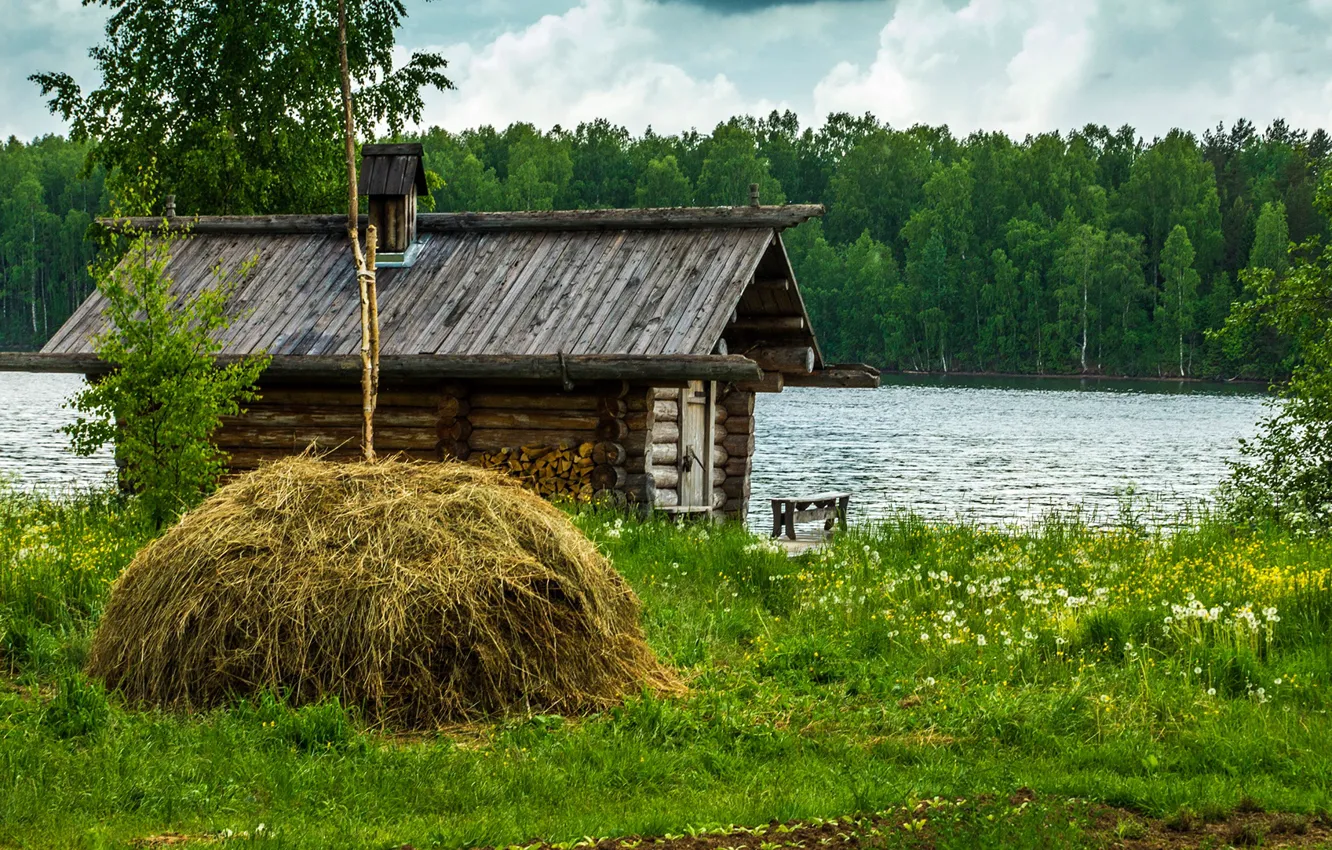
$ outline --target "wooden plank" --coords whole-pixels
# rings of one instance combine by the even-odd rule
[[[783,229],[824,214],[822,205],[801,204],[775,206],[508,212],[418,213],[418,229],[432,232],[497,232],[521,230],[657,230],[729,227]],[[343,234],[347,217],[339,215],[270,215],[266,216],[213,216],[179,217],[168,220],[168,227],[173,229],[188,228],[199,234],[226,233],[268,234],[273,233],[310,234]],[[96,223],[115,232],[156,229],[164,220],[159,217],[101,218]],[[361,228],[365,226],[366,217],[362,215]]]
[[[601,398],[595,395],[570,393],[538,392],[481,392],[472,394],[471,401],[475,408],[488,408],[530,410],[580,411],[596,411]]]
[[[468,440],[470,448],[475,451],[494,451],[502,448],[543,447],[573,447],[589,442],[593,443],[597,442],[595,431],[571,430],[566,431],[507,429],[474,429]]]
[[[596,431],[600,418],[594,413],[563,412],[534,410],[530,411],[495,409],[475,407],[469,412],[469,418],[474,428],[491,429],[585,430]]]
[[[677,330],[682,324],[694,321],[694,317],[705,304],[711,311],[729,313],[735,305],[723,292],[727,281],[727,271],[743,248],[745,231],[726,230],[714,232],[706,250],[693,266],[689,284],[680,287],[669,314],[665,316],[658,333],[657,344],[652,350],[659,353],[670,353],[678,350],[680,335]],[[720,332],[708,343],[707,350],[712,351]]]
[[[358,443],[360,438],[360,427],[312,426],[287,427],[283,426],[239,426],[220,428],[213,437],[220,448],[284,448],[299,451],[312,444],[326,447]],[[419,450],[433,450],[438,442],[435,428],[376,428],[375,434],[377,447],[381,446],[386,450],[406,449]]]
[[[441,338],[452,330],[475,305],[478,290],[486,288],[492,276],[497,273],[496,264],[504,238],[497,236],[484,236],[465,240],[446,264],[431,275],[431,280],[447,297],[433,310],[418,310],[412,321],[392,341],[393,351],[405,354],[439,350]]]
[[[466,281],[468,271],[476,268],[478,255],[488,246],[483,237],[470,238],[435,236],[428,241],[409,278],[411,285],[401,287],[391,299],[390,310],[395,319],[381,329],[382,351],[402,354],[417,353],[427,348],[427,332],[437,322],[449,323],[467,294]]]
[[[315,333],[319,320],[327,314],[332,303],[337,297],[340,289],[346,287],[346,278],[337,273],[338,268],[345,268],[350,276],[351,263],[349,258],[345,258],[329,244],[312,265],[308,273],[309,281],[301,309],[292,312],[286,325],[275,332],[275,339],[279,340],[270,354],[302,354],[308,349],[310,340]],[[341,259],[346,265],[339,264]]]
[[[645,281],[649,286],[665,260],[675,234],[634,234],[630,240],[631,254],[625,265],[612,280],[609,288],[603,291],[596,310],[584,326],[578,330],[569,351],[580,354],[595,350],[616,350],[616,341],[608,333],[642,290]]]
[[[490,342],[497,336],[502,340],[511,334],[522,333],[521,320],[529,303],[543,286],[558,281],[561,261],[567,251],[575,249],[576,241],[567,234],[546,234],[535,249],[522,259],[518,273],[510,278],[505,286],[491,296],[488,314],[461,346],[455,342],[454,349],[474,353],[500,353],[492,349]],[[508,349],[501,343],[501,349],[516,352],[518,348]]]
[[[701,288],[708,289],[711,282],[711,273],[716,264],[716,258],[729,247],[728,232],[710,231],[705,233],[682,234],[678,244],[679,253],[673,255],[670,262],[634,307],[633,315],[627,317],[612,333],[611,338],[623,341],[624,350],[633,353],[659,353],[666,350],[665,344],[681,303],[686,302]]]
[[[763,245],[771,242],[774,237],[771,233],[748,232],[740,239],[741,247],[721,279],[715,298],[717,304],[725,309],[710,309],[708,304],[699,304],[691,315],[686,316],[673,334],[669,352],[705,349],[710,351],[729,321],[762,256]]]
[[[486,271],[478,277],[480,282],[471,294],[468,305],[451,327],[440,327],[438,334],[432,334],[421,340],[424,349],[432,352],[477,353],[470,344],[480,329],[499,312],[498,306],[505,292],[510,290],[538,264],[542,261],[553,243],[553,237],[548,234],[529,233],[496,241],[496,251],[487,260]]]
[[[476,354],[487,353],[484,342],[494,329],[510,319],[516,302],[528,291],[530,285],[558,260],[564,246],[559,234],[535,234],[531,244],[521,247],[515,245],[504,261],[507,271],[502,277],[496,279],[496,286],[477,300],[477,309],[469,311],[469,320],[465,328],[445,338],[437,350]]]
[[[850,366],[831,366],[811,372],[808,376],[788,375],[785,382],[787,386],[839,388],[855,388],[870,389],[877,388],[881,383],[879,371],[870,367],[858,364]]]
[[[289,336],[301,334],[302,324],[310,321],[309,303],[327,287],[328,270],[337,267],[332,263],[341,258],[351,270],[350,250],[341,253],[315,239],[300,239],[281,252],[286,255],[266,287],[262,314],[259,310],[244,324],[252,326],[254,332],[246,337],[234,351],[285,353],[283,346]],[[321,270],[327,277],[320,277]]]
[[[223,427],[227,427],[233,423],[246,423],[252,425],[277,425],[300,426],[340,425],[360,428],[362,413],[360,406],[302,405],[298,406],[251,404],[241,417],[223,417]],[[377,431],[382,427],[409,427],[434,428],[438,417],[436,411],[425,407],[393,407],[381,405],[375,410],[375,426]]]
[[[534,339],[530,340],[527,350],[533,353],[546,353],[552,351],[574,351],[574,340],[585,326],[583,317],[589,306],[598,304],[598,300],[605,287],[605,280],[623,266],[632,252],[625,249],[626,235],[623,231],[609,232],[593,262],[585,269],[578,286],[559,307],[558,320],[546,322]]]
[[[781,393],[785,385],[783,372],[765,372],[759,381],[746,381],[736,382],[736,388],[746,392],[757,393]]]
[[[689,297],[677,306],[673,319],[662,326],[663,347],[661,352],[671,353],[694,349],[702,329],[709,325],[719,325],[702,346],[711,352],[722,334],[722,330],[739,301],[743,287],[733,281],[736,266],[750,267],[750,243],[755,235],[747,230],[726,230],[718,235],[726,237],[726,244],[706,265],[707,283],[696,285]]]
[[[505,350],[526,353],[537,353],[542,350],[536,342],[552,329],[568,329],[569,313],[576,312],[578,299],[586,297],[591,288],[588,281],[594,267],[600,262],[608,244],[614,243],[620,235],[615,233],[598,233],[589,235],[562,234],[567,243],[554,274],[549,274],[535,290],[520,314],[511,325],[512,330],[502,338],[490,340],[491,350]],[[555,352],[563,350],[557,344]]]

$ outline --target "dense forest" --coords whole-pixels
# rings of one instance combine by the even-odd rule
[[[1284,271],[1289,244],[1325,236],[1329,226],[1312,204],[1319,170],[1332,145],[1327,132],[1295,130],[1279,120],[1262,132],[1246,120],[1197,135],[1178,131],[1146,144],[1132,128],[1088,127],[1070,134],[1048,133],[1018,141],[999,133],[977,133],[960,140],[943,127],[888,128],[869,116],[832,115],[821,128],[803,128],[789,111],[762,119],[736,118],[705,134],[658,135],[650,129],[638,137],[603,120],[543,133],[526,123],[454,133],[436,129],[412,138],[424,142],[437,211],[744,204],[751,183],[759,183],[763,201],[825,203],[827,218],[787,233],[786,242],[826,355],[833,361],[862,361],[902,370],[1273,377],[1287,372],[1295,355],[1279,337],[1211,338],[1243,291],[1244,272],[1252,266]],[[83,148],[49,136],[27,145],[12,139],[0,152],[0,347],[39,345],[87,291],[90,250],[82,236],[90,218],[109,204],[103,174],[82,172]]]

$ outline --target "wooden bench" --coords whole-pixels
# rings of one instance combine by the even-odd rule
[[[773,518],[773,538],[780,537],[783,530],[790,540],[796,540],[795,523],[808,521],[823,520],[825,532],[832,530],[835,521],[843,532],[847,526],[847,515],[850,493],[821,493],[803,497],[771,499]]]

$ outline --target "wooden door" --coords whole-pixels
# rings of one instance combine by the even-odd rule
[[[679,480],[680,506],[685,507],[710,507],[712,484],[712,454],[715,383],[691,380],[687,389],[682,390],[680,414]]]

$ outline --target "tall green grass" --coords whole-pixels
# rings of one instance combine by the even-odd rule
[[[291,711],[276,697],[191,717],[129,711],[77,671],[110,582],[149,534],[129,505],[104,494],[59,501],[9,494],[0,499],[0,648],[9,684],[0,689],[0,845],[101,846],[164,831],[258,835],[274,846],[455,846],[682,832],[687,828],[874,811],[920,798],[1006,795],[1025,785],[1042,794],[1104,801],[1157,815],[1232,807],[1244,796],[1271,808],[1311,813],[1332,806],[1332,633],[1332,543],[1268,529],[1234,529],[1203,515],[1167,532],[1132,524],[1102,530],[1065,516],[1018,529],[930,523],[908,515],[858,529],[819,553],[793,560],[739,527],[640,523],[594,512],[574,517],[639,592],[649,641],[690,680],[690,695],[677,701],[635,696],[616,709],[588,718],[516,717],[434,735],[395,739],[362,727],[353,708],[329,704]]]

